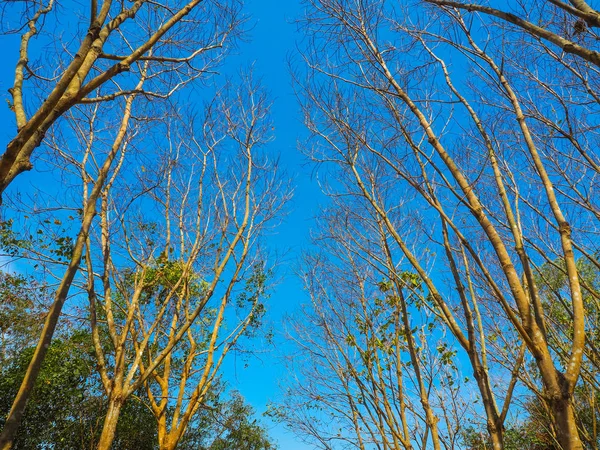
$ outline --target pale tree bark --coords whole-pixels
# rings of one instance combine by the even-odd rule
[[[132,107],[136,94],[133,94],[126,99],[123,112],[123,116],[116,137],[92,187],[91,192],[87,193],[87,182],[83,182],[86,187],[84,193],[82,223],[75,242],[68,267],[54,296],[54,301],[49,310],[35,351],[19,390],[15,398],[0,437],[0,448],[4,450],[10,448],[18,430],[28,399],[34,386],[46,353],[49,347],[71,285],[79,268],[85,245],[96,211],[98,199],[102,194],[105,184],[113,169],[113,163],[119,154],[126,147],[129,138],[127,133],[132,112]],[[142,88],[146,76],[142,76],[137,88]],[[88,151],[95,145],[91,134]]]
[[[111,448],[122,405],[138,390],[145,389],[157,420],[160,449],[174,449],[205,399],[227,354],[250,329],[257,326],[262,314],[263,276],[264,267],[257,246],[262,230],[278,216],[288,195],[275,169],[261,153],[260,146],[269,139],[268,102],[261,90],[249,80],[237,90],[232,87],[221,90],[207,108],[203,123],[194,125],[205,131],[201,136],[182,116],[153,129],[167,137],[168,152],[158,161],[148,161],[157,167],[144,169],[142,181],[131,179],[112,180],[105,190],[101,210],[101,234],[99,244],[89,240],[87,247],[87,269],[92,331],[100,374],[110,404],[98,449]],[[247,305],[243,318],[224,332],[225,318],[236,303],[231,300],[244,289],[252,302]],[[139,219],[150,203],[158,212],[147,224]],[[109,342],[101,342],[103,333],[110,337]],[[93,270],[97,263],[102,269],[99,275]],[[106,355],[107,343],[114,357]]]
[[[594,261],[592,246],[584,247],[583,217],[597,223],[596,202],[583,194],[586,187],[565,169],[572,153],[583,156],[578,167],[595,177],[596,157],[584,143],[581,132],[560,126],[562,120],[538,112],[536,116],[551,133],[533,123],[524,107],[529,96],[555,94],[550,84],[525,69],[527,63],[517,56],[507,59],[509,45],[478,45],[471,31],[474,25],[450,7],[491,14],[513,22],[534,35],[563,46],[563,50],[594,64],[595,53],[571,42],[566,44],[552,31],[540,31],[514,19],[490,12],[486,7],[433,0],[443,9],[410,7],[399,13],[384,3],[359,2],[354,6],[330,2],[312,2],[305,24],[309,39],[304,57],[311,74],[298,92],[306,107],[307,125],[318,143],[311,155],[317,161],[337,164],[342,181],[331,195],[362,196],[428,289],[435,309],[469,356],[486,408],[489,434],[496,448],[502,448],[502,426],[524,356],[518,358],[502,408],[497,408],[486,361],[486,338],[479,325],[478,297],[492,297],[521,341],[516,347],[526,348],[534,357],[546,399],[553,413],[559,441],[564,448],[582,448],[575,420],[573,393],[580,375],[585,350],[585,312],[576,253]],[[567,358],[558,361],[547,337],[547,305],[540,296],[540,283],[536,273],[540,260],[553,260],[542,248],[562,259],[568,284],[572,331]],[[430,211],[420,215],[436,229],[410,231],[400,226],[396,211],[404,208],[388,192],[394,190],[394,176],[399,190]],[[442,282],[428,274],[425,255],[419,255],[407,244],[408,236],[446,256],[444,269],[451,272],[453,284]],[[442,56],[453,52],[472,66],[476,81],[466,83],[453,75]],[[561,147],[556,157],[542,150],[557,128],[572,148]],[[443,297],[451,293],[460,299],[467,333],[463,333],[452,309]],[[595,20],[583,4],[551,2],[563,10]],[[585,100],[557,102],[568,116],[579,114],[586,106]],[[595,101],[593,87],[585,83],[579,67],[565,73],[581,81],[581,91]],[[528,169],[518,168],[505,156],[516,143]],[[499,127],[509,130],[504,144],[490,116],[495,113],[504,115]],[[540,240],[536,219],[551,229],[552,242]],[[521,189],[534,185],[536,195],[523,196]],[[445,105],[461,104],[460,115]],[[574,221],[578,224],[578,240],[574,237]],[[330,47],[319,45],[325,39]]]
[[[27,31],[22,35],[13,85],[10,90],[13,100],[11,107],[14,112],[18,131],[0,158],[0,196],[18,175],[32,168],[31,156],[55,122],[74,106],[81,103],[101,102],[136,93],[159,98],[166,98],[175,90],[206,72],[212,65],[202,57],[211,50],[222,47],[229,36],[237,31],[240,21],[237,4],[213,4],[205,6],[203,0],[193,0],[185,3],[173,2],[155,3],[139,0],[127,5],[110,0],[92,1],[85,33],[80,33],[76,28],[64,30],[67,34],[76,33],[72,37],[79,45],[72,57],[61,66],[50,68],[48,77],[28,65],[32,57],[31,38],[41,33],[43,22],[49,19],[56,6],[54,0],[45,4],[41,3],[26,21]],[[138,62],[151,62],[151,72],[170,71],[182,74],[180,81],[146,91],[141,88],[128,89],[110,88],[110,82],[135,69]],[[25,98],[35,96],[35,91],[27,92],[24,81],[31,76],[46,84],[47,91],[39,94],[44,100],[32,109]],[[186,33],[189,43],[178,47],[173,33]],[[166,56],[150,52],[156,45],[171,55]],[[106,54],[105,48],[125,52],[121,55]],[[195,40],[204,33],[208,35],[209,39]],[[219,24],[211,18],[211,14],[222,19]],[[140,29],[140,34],[134,31],[135,26]],[[63,59],[59,53],[55,60]],[[43,35],[48,40],[54,37]],[[34,111],[28,116],[27,110]]]
[[[82,167],[82,178],[85,191],[81,219],[81,228],[74,243],[70,260],[55,295],[55,300],[49,311],[34,355],[0,437],[0,448],[10,448],[48,347],[51,341],[69,291],[79,269],[85,243],[96,214],[97,203],[104,194],[105,184],[112,170],[113,179],[118,171],[113,166],[120,151],[122,158],[133,133],[130,125],[133,101],[137,97],[168,99],[179,89],[204,74],[212,67],[220,63],[225,53],[225,42],[237,33],[240,22],[238,8],[215,4],[215,8],[225,8],[225,12],[200,9],[202,1],[190,2],[179,9],[171,9],[164,5],[151,7],[165,15],[165,21],[146,40],[139,42],[134,49],[135,41],[119,41],[122,37],[119,27],[128,20],[143,20],[146,2],[136,2],[128,8],[117,11],[111,10],[112,1],[103,1],[99,10],[92,8],[91,30],[82,41],[79,51],[62,73],[45,100],[31,118],[26,118],[23,97],[25,70],[32,71],[27,67],[30,38],[39,32],[35,25],[53,10],[54,2],[49,3],[34,13],[28,24],[29,30],[23,35],[21,43],[21,57],[15,70],[15,84],[11,91],[14,101],[13,107],[20,131],[0,160],[0,194],[9,182],[29,164],[31,153],[57,118],[79,103],[96,105],[96,118],[113,107],[112,103],[123,101],[122,119],[117,127],[117,135],[104,163],[97,171],[96,179],[88,193],[88,171]],[[154,46],[160,43],[161,51],[165,51],[165,42],[174,32],[181,33],[186,32],[189,39],[186,46],[172,48],[171,54],[181,56],[169,57],[154,54]],[[130,72],[129,81],[136,81],[131,89],[121,89],[117,83],[114,92],[106,93],[105,83],[125,69]],[[85,158],[89,164],[97,164],[93,149],[98,143],[94,141],[94,123],[90,125]],[[124,56],[106,55],[101,50],[111,36],[115,51],[123,47],[132,51]],[[71,163],[73,156],[65,154],[59,144],[50,149]],[[101,60],[118,62],[105,69]],[[152,90],[145,89],[147,78],[152,78]],[[175,84],[168,72],[180,75]],[[86,82],[89,73],[94,73],[93,78]],[[179,23],[186,17],[186,27]],[[196,7],[198,14],[191,14]]]

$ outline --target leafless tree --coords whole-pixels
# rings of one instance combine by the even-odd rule
[[[136,93],[155,98],[166,98],[183,85],[209,71],[224,53],[220,52],[217,58],[213,50],[223,48],[226,41],[238,32],[241,20],[239,1],[216,1],[194,0],[186,2],[171,1],[155,2],[144,0],[127,3],[108,0],[91,0],[85,9],[81,3],[36,0],[29,2],[7,2],[3,7],[3,17],[20,17],[15,25],[7,20],[5,33],[20,33],[19,55],[10,92],[12,99],[10,106],[15,116],[17,132],[0,158],[0,196],[18,174],[32,168],[31,156],[54,123],[75,105],[110,101]],[[143,65],[148,81],[141,87],[136,84]],[[37,37],[39,45],[32,45]]]
[[[202,404],[226,355],[259,320],[265,307],[261,303],[264,292],[266,270],[258,246],[260,237],[278,216],[286,196],[273,160],[261,154],[261,147],[269,140],[268,101],[264,93],[248,77],[242,87],[222,90],[207,108],[207,115],[198,126],[202,133],[194,133],[194,126],[181,123],[156,124],[153,133],[159,133],[157,152],[133,163],[138,176],[115,177],[108,182],[102,198],[97,243],[90,236],[86,243],[87,284],[92,332],[102,382],[108,398],[108,410],[98,449],[110,449],[120,412],[125,401],[139,389],[145,388],[150,399],[150,407],[157,418],[160,449],[174,449],[195,413]]]
[[[303,24],[308,39],[302,57],[310,75],[300,82],[298,91],[313,138],[311,157],[341,174],[331,185],[332,194],[362,198],[374,222],[379,222],[398,251],[390,260],[396,272],[414,271],[428,291],[427,302],[469,356],[487,418],[487,427],[495,448],[503,448],[502,428],[524,360],[533,357],[542,386],[539,392],[551,411],[558,440],[564,449],[582,449],[572,397],[590,348],[586,343],[585,309],[582,291],[586,284],[577,261],[582,258],[597,268],[597,202],[598,158],[591,143],[598,137],[595,125],[584,116],[596,107],[596,67],[578,50],[574,53],[583,63],[557,55],[542,39],[514,39],[518,31],[472,16],[466,17],[448,1],[431,1],[439,5],[396,5],[383,1],[310,1],[309,12]],[[569,317],[569,330],[563,337],[563,357],[557,357],[549,336],[550,304],[539,295],[544,284],[539,277],[543,264],[554,264],[568,282],[568,296],[563,298]],[[485,327],[499,320],[517,355],[506,369],[508,388],[500,392],[490,380],[490,348]],[[577,8],[558,2],[549,2],[566,11]],[[464,11],[490,11],[462,4]],[[500,407],[495,399],[500,393],[506,398]],[[546,18],[545,8],[534,13]],[[377,251],[380,259],[386,256],[385,249]],[[589,285],[591,298],[599,294]],[[558,20],[551,13],[547,21]]]
[[[467,409],[467,391],[460,388],[462,381],[458,367],[461,363],[457,350],[462,346],[468,358],[480,370],[474,377],[489,416],[496,411],[496,398],[504,395],[504,403],[497,423],[504,424],[522,362],[523,354],[502,374],[490,375],[486,342],[481,336],[487,326],[482,322],[477,298],[456,305],[451,297],[440,301],[440,307],[430,304],[431,296],[426,283],[411,269],[395,241],[358,192],[330,195],[331,206],[323,212],[316,241],[322,253],[307,260],[302,276],[312,301],[293,323],[292,337],[300,350],[293,360],[301,359],[293,368],[299,371],[297,386],[289,390],[287,402],[281,411],[281,417],[296,432],[320,441],[324,448],[338,448],[332,443],[344,441],[361,448],[453,448],[459,441]],[[341,411],[357,409],[353,427],[342,423],[352,417]],[[329,419],[331,413],[344,431],[338,437]],[[405,219],[398,227],[406,229],[420,225]],[[444,331],[451,323],[457,332],[458,339]],[[507,390],[491,389],[500,380],[507,386]],[[337,177],[334,186],[353,181]],[[439,310],[444,308],[450,313],[451,322]],[[461,325],[467,329],[468,338],[462,334]],[[338,384],[346,387],[344,397]],[[464,316],[457,315],[462,306]]]
[[[81,224],[71,247],[67,251],[65,264],[34,355],[0,437],[0,449],[9,448],[20,423],[21,417],[79,267],[91,226],[97,218],[97,204],[102,197],[107,179],[116,176],[130,142],[140,129],[139,123],[152,121],[149,117],[137,121],[133,109],[140,100],[151,100],[158,105],[172,99],[177,90],[200,77],[220,62],[226,53],[228,39],[237,33],[240,23],[239,4],[191,2],[180,9],[139,1],[126,8],[124,4],[112,5],[112,1],[105,1],[96,16],[96,2],[92,2],[91,31],[84,37],[80,48],[68,63],[61,63],[55,72],[62,74],[55,80],[47,80],[36,71],[30,75],[42,84],[32,91],[46,98],[32,118],[26,119],[23,92],[24,71],[28,68],[29,39],[38,32],[38,21],[51,19],[47,17],[57,5],[52,2],[45,6],[32,1],[24,14],[32,14],[27,24],[29,31],[22,36],[22,56],[17,66],[13,94],[19,134],[10,144],[0,163],[3,180],[2,189],[27,165],[32,151],[59,116],[65,117],[82,149],[65,151],[71,144],[56,137],[62,135],[57,128],[48,141],[48,147],[62,173],[79,172],[83,181],[84,202],[74,209],[82,212],[75,215]],[[126,56],[113,56],[103,53],[103,48],[109,48]],[[132,35],[128,35],[119,28],[125,23]],[[126,62],[127,75],[117,79]],[[106,125],[110,118],[114,119],[111,126]],[[33,250],[39,254],[42,249]]]
[[[465,403],[457,395],[460,391],[450,347],[432,346],[431,330],[435,322],[434,316],[414,307],[423,301],[416,277],[405,274],[405,284],[399,296],[393,283],[361,257],[364,249],[325,238],[321,243],[324,249],[336,248],[335,257],[313,256],[307,258],[303,277],[311,300],[302,313],[291,322],[291,335],[296,343],[296,351],[290,355],[292,372],[297,378],[286,387],[284,403],[275,412],[292,430],[317,448],[400,449],[453,448],[460,419],[467,409]],[[349,226],[349,234],[357,233],[357,229]],[[368,233],[361,227],[362,238]]]

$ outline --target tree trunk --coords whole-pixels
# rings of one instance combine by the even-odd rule
[[[487,428],[492,444],[493,450],[504,450],[503,439],[503,435],[502,428],[494,424],[492,426],[488,420]]]
[[[583,450],[583,445],[580,439],[575,418],[574,408],[570,397],[562,397],[557,400],[551,400],[550,404],[554,419],[557,434],[557,438],[563,450]]]
[[[175,450],[177,445],[176,443],[172,443],[168,440],[167,440],[161,444],[159,448],[161,450]]]
[[[159,450],[175,450],[177,447],[179,440],[181,436],[180,435],[176,430],[175,433],[168,433],[165,437],[165,438],[159,445]]]
[[[176,449],[181,438],[187,428],[187,421],[185,421],[180,423],[178,428],[174,422],[172,425],[172,429],[165,435],[163,440],[159,444],[159,450],[174,450]]]
[[[540,351],[539,357],[536,355],[536,362],[542,377],[542,381],[556,431],[557,439],[563,450],[583,450],[583,445],[579,435],[579,431],[576,423],[574,407],[572,402],[573,398],[573,385],[576,381],[569,382],[564,374],[556,370],[548,349],[548,344],[546,338],[539,331],[534,333],[532,339]]]
[[[160,416],[157,421],[157,429],[159,448],[160,450],[169,449],[169,434],[167,427],[166,418],[166,411],[163,409]]]
[[[120,398],[110,400],[108,410],[104,422],[101,436],[98,445],[97,450],[110,450],[115,437],[117,425],[123,402]]]
[[[56,293],[54,301],[46,317],[43,329],[35,351],[14,401],[0,436],[0,450],[10,450],[18,430],[29,398],[33,390],[44,359],[51,342],[59,318],[73,279],[78,269],[81,258],[81,251],[85,236],[89,228],[84,226],[78,238],[70,264]]]

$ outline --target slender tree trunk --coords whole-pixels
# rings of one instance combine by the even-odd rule
[[[160,445],[159,449],[162,450],[175,450],[177,446],[177,442],[171,442],[171,440],[167,439]]]
[[[583,445],[580,439],[575,418],[575,413],[571,398],[567,397],[562,397],[559,399],[550,401],[550,404],[554,419],[558,440],[564,450],[583,450]]]
[[[102,431],[98,445],[97,450],[110,450],[115,437],[118,420],[123,404],[123,400],[117,395],[116,398],[111,398],[106,416],[104,422]]]
[[[0,436],[0,450],[9,450],[12,446],[18,430],[30,395],[33,389],[43,361],[51,343],[54,332],[73,279],[79,267],[82,246],[89,227],[84,224],[78,238],[70,264],[56,293],[55,300],[50,309],[45,321],[42,333],[33,356],[19,390],[16,396]]]
[[[157,428],[159,447],[160,450],[168,448],[169,434],[167,429],[166,418],[166,412],[164,408],[161,412],[161,415],[157,422],[158,430]]]
[[[502,428],[488,420],[487,428],[492,444],[493,450],[504,450],[503,437]]]

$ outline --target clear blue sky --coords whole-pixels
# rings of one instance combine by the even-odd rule
[[[305,299],[302,287],[293,274],[293,268],[301,250],[309,248],[309,232],[312,220],[317,211],[319,200],[323,198],[315,180],[311,178],[311,167],[305,164],[305,158],[298,149],[298,142],[305,134],[287,66],[287,59],[295,53],[296,43],[300,38],[296,31],[295,20],[302,16],[303,8],[299,0],[251,0],[245,2],[252,27],[248,42],[243,44],[230,67],[254,65],[255,74],[260,77],[273,98],[273,118],[275,122],[275,140],[271,143],[272,151],[280,155],[282,168],[294,179],[295,193],[287,219],[268,243],[280,252],[287,252],[278,271],[283,278],[271,297],[269,319],[276,331],[281,331],[281,324],[285,314],[292,314]],[[263,412],[267,401],[277,401],[278,385],[284,385],[286,380],[286,369],[281,358],[283,352],[283,337],[280,333],[276,338],[277,348],[260,356],[261,360],[253,360],[245,370],[242,363],[237,364],[236,374],[230,381],[258,411]],[[313,448],[300,443],[281,426],[270,425],[270,434],[278,441],[281,450],[307,450]]]

